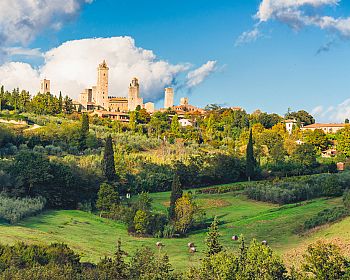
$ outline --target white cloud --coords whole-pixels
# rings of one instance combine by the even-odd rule
[[[188,79],[186,80],[188,87],[193,87],[204,81],[206,77],[212,73],[215,69],[216,61],[210,61],[194,71],[188,72],[191,66],[187,63],[181,64],[172,64],[166,61],[157,59],[156,55],[150,50],[146,50],[135,46],[134,38],[128,37],[113,37],[111,38],[100,38],[69,41],[43,54],[45,62],[39,69],[32,68],[29,64],[19,63],[8,63],[0,66],[0,84],[3,84],[6,88],[11,89],[18,86],[28,90],[32,93],[36,93],[39,89],[39,83],[41,78],[46,78],[51,80],[51,90],[53,94],[57,94],[61,91],[76,99],[83,89],[96,85],[97,75],[97,66],[105,59],[109,67],[109,80],[110,88],[109,95],[114,96],[126,96],[129,83],[133,76],[139,77],[141,88],[141,94],[146,101],[151,100],[155,101],[163,97],[164,87],[176,84],[176,80],[184,73],[188,73]]]
[[[186,84],[188,88],[191,88],[196,86],[203,82],[209,75],[216,71],[216,69],[217,61],[208,61],[208,62],[204,64],[200,67],[192,71],[187,74],[187,80]]]
[[[343,123],[346,118],[350,118],[350,99],[348,99],[337,105],[333,106],[333,105],[327,107],[319,106],[313,109],[311,114],[319,121],[324,122],[334,122]]]
[[[93,2],[90,0],[27,0],[0,0],[0,45],[5,46],[16,44],[26,45],[34,39],[39,33],[45,29],[50,28],[55,30],[59,29],[63,22],[77,15],[83,5]]]
[[[330,16],[325,16],[319,13],[321,7],[333,7],[340,4],[342,0],[262,0],[259,6],[258,12],[256,13],[255,18],[259,21],[257,25],[273,20],[275,20],[286,24],[295,30],[299,30],[307,26],[316,27],[334,33],[343,38],[350,39],[350,17],[343,18],[341,17],[337,18]],[[247,37],[249,41],[250,32],[246,32],[241,35],[243,39]],[[307,8],[313,8],[311,9],[305,9]],[[255,38],[252,35],[250,37]]]
[[[244,32],[239,36],[235,43],[236,46],[240,46],[244,44],[253,42],[257,40],[261,35],[259,30],[257,26],[253,29],[254,30]]]
[[[19,55],[19,56],[38,57],[42,57],[43,55],[40,49],[39,48],[31,49],[20,47],[12,47],[8,48],[4,48],[3,51],[9,56],[15,56]]]

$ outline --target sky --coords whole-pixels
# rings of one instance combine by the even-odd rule
[[[285,114],[289,108],[293,110],[305,109],[313,114],[319,122],[341,122],[350,117],[350,2],[346,0],[181,0],[174,1],[154,0],[147,1],[102,0],[0,0],[0,83],[10,90],[18,86],[29,90],[33,94],[39,90],[40,79],[47,78],[51,80],[53,94],[64,93],[76,99],[81,91],[96,84],[96,67],[105,58],[110,68],[110,96],[126,96],[129,82],[134,75],[140,79],[141,94],[145,101],[154,101],[158,107],[162,107],[164,86],[174,86],[176,93],[176,103],[184,96],[189,97],[191,104],[202,107],[213,102],[225,106],[239,106],[250,112],[259,109],[264,112]]]

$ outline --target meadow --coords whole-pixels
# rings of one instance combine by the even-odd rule
[[[11,225],[0,222],[0,242],[12,244],[17,241],[21,241],[29,243],[41,243],[62,242],[66,243],[73,249],[81,254],[82,260],[96,262],[105,255],[110,255],[114,253],[117,239],[121,239],[123,248],[128,252],[132,252],[144,244],[156,249],[155,242],[160,241],[165,245],[163,249],[169,256],[171,261],[175,268],[183,269],[192,264],[196,264],[203,255],[205,244],[206,229],[193,232],[185,238],[166,239],[142,238],[129,235],[125,225],[117,222],[102,218],[90,213],[74,210],[60,210],[58,211],[47,211],[37,216],[22,220],[19,224]],[[327,207],[342,205],[341,198],[326,199],[326,198],[317,199],[301,203],[285,205],[283,206],[250,200],[239,191],[222,194],[199,194],[195,195],[197,203],[205,211],[208,220],[217,215],[220,220],[221,240],[225,247],[237,248],[239,243],[231,240],[232,235],[244,235],[247,241],[255,238],[260,241],[267,240],[270,246],[282,255],[288,256],[294,249],[311,242],[317,238],[345,238],[350,235],[350,219],[348,218],[333,225],[323,227],[319,230],[302,236],[297,233],[298,228],[308,219]],[[151,194],[154,208],[158,211],[167,211],[170,192]],[[198,252],[193,255],[188,252],[187,243],[192,241],[197,246]]]

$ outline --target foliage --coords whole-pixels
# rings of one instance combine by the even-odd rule
[[[343,198],[343,202],[345,207],[349,210],[350,210],[350,189],[347,189],[344,193]]]
[[[181,184],[179,176],[176,172],[173,179],[172,186],[170,200],[169,214],[169,218],[173,220],[175,217],[175,206],[178,199],[182,197],[183,193],[182,189],[181,188]]]
[[[98,210],[105,212],[109,212],[113,207],[119,203],[119,195],[118,193],[113,186],[106,183],[102,183],[98,192],[98,198],[96,202],[96,206]]]
[[[315,147],[311,144],[303,143],[305,144],[298,145],[296,149],[292,155],[291,156],[291,160],[296,163],[305,166],[314,166],[316,163],[316,154]]]
[[[187,193],[180,198],[176,201],[175,210],[175,227],[177,231],[183,234],[185,234],[191,227],[194,223],[195,216],[198,212],[198,209],[191,196]]]
[[[272,203],[285,204],[293,203],[308,200],[314,198],[325,196],[341,196],[344,190],[348,185],[350,181],[349,173],[344,173],[342,174],[324,174],[294,178],[289,178],[282,180],[278,180],[274,182],[257,182],[245,188],[245,194],[250,198],[256,200],[272,202]]]
[[[135,215],[134,218],[134,226],[136,233],[143,234],[145,234],[149,225],[149,218],[148,214],[144,211],[142,210],[138,210]]]
[[[112,140],[111,136],[108,136],[106,139],[105,147],[104,152],[103,167],[104,175],[107,180],[111,182],[112,181],[116,178],[115,164],[114,159],[114,152]]]
[[[303,230],[309,230],[316,227],[326,224],[330,223],[335,222],[345,217],[349,214],[349,211],[343,207],[335,207],[327,209],[326,209],[320,212],[315,216],[304,222]]]
[[[246,175],[249,181],[253,178],[255,174],[255,170],[256,162],[254,156],[253,145],[253,141],[252,130],[250,130],[249,139],[247,146],[246,155]]]
[[[343,277],[349,267],[349,263],[341,253],[340,248],[333,244],[328,243],[324,243],[320,241],[308,246],[307,252],[304,256],[304,260],[305,264],[303,266],[304,271],[313,275],[313,279],[322,280],[344,279]]]
[[[11,223],[11,224],[19,222],[23,218],[31,216],[41,212],[45,205],[45,200],[42,198],[12,198],[8,197],[3,194],[0,194],[0,219],[3,219]]]
[[[206,244],[207,248],[206,256],[209,257],[218,253],[222,251],[224,249],[223,248],[219,241],[220,235],[218,227],[219,223],[217,216],[215,216],[213,221],[211,225],[207,234],[206,240]]]

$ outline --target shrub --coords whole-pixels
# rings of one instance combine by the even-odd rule
[[[343,207],[335,207],[333,208],[325,209],[317,214],[317,215],[306,221],[304,223],[303,229],[305,230],[309,230],[316,227],[329,223],[335,222],[343,218],[349,214],[349,211]]]
[[[34,215],[42,211],[45,205],[45,201],[42,197],[34,198],[13,198],[7,197],[1,193],[0,198],[0,218],[1,218],[11,223],[15,223],[26,217]]]

